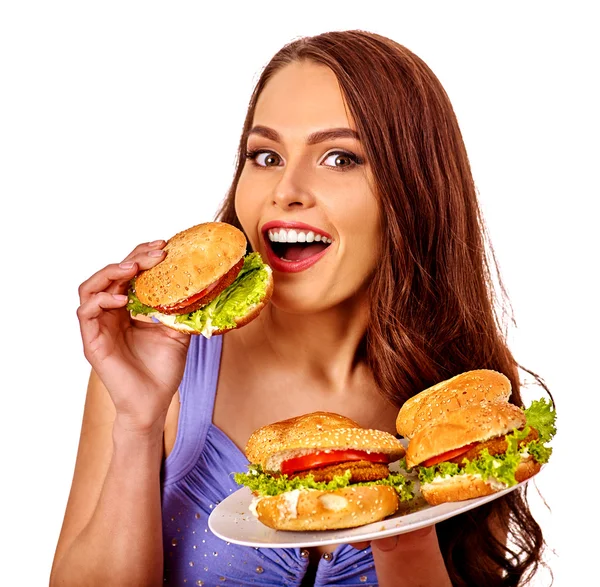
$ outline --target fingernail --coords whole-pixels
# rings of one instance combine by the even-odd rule
[[[119,268],[127,270],[132,268],[134,264],[133,262],[123,262],[119,264]]]
[[[398,535],[380,539],[374,542],[379,550],[384,552],[388,552],[396,548],[398,541]]]
[[[153,241],[147,244],[150,246],[157,246],[163,243],[163,240],[160,239],[158,240]]]
[[[155,257],[159,257],[163,255],[164,251],[162,250],[152,250],[148,252],[148,256]]]
[[[123,302],[127,300],[128,298],[128,296],[121,294],[113,294],[113,298],[118,301],[121,302]]]

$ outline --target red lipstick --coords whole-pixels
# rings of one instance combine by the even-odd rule
[[[317,235],[321,235],[321,237],[331,239],[330,234],[320,229],[304,223],[297,222],[271,221],[262,226],[262,232],[265,243],[269,265],[276,271],[284,273],[295,273],[303,271],[307,269],[319,261],[327,252],[329,244],[324,248],[315,254],[303,259],[295,261],[285,260],[278,256],[275,252],[273,246],[277,244],[270,241],[268,234],[269,230],[283,229],[288,230],[294,229],[306,232],[311,231]],[[324,241],[316,241],[317,244]],[[297,243],[288,243],[294,245]]]

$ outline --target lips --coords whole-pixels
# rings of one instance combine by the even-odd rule
[[[262,226],[262,232],[267,252],[268,262],[274,270],[282,272],[291,273],[303,271],[316,263],[326,254],[332,239],[328,232],[304,223],[273,221]]]

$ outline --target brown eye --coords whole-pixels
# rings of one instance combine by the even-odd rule
[[[260,166],[263,167],[279,166],[281,163],[281,158],[276,154],[272,152],[259,152],[255,154],[254,159],[255,163]]]
[[[322,163],[326,166],[341,169],[349,168],[362,162],[358,158],[358,157],[350,153],[343,152],[335,152],[328,154]]]

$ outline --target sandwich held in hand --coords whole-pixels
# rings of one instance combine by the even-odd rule
[[[434,386],[411,398],[400,410],[397,420],[397,430],[409,439],[406,455],[407,468],[418,470],[421,492],[426,501],[431,505],[489,495],[515,485],[537,474],[550,457],[552,450],[547,444],[555,434],[555,413],[552,403],[542,399],[534,402],[525,410],[508,402],[511,388],[510,381],[502,374],[489,370],[478,370],[464,373]]]
[[[163,260],[151,269],[143,271],[132,280],[127,307],[133,316],[140,314],[147,315],[174,329],[192,334],[202,334],[207,338],[244,325],[256,317],[271,297],[273,287],[272,270],[263,262],[258,252],[245,255],[247,242],[244,234],[232,225],[220,222],[210,222],[197,225],[177,234],[169,240],[164,248],[166,255]]]
[[[390,473],[388,465],[404,456],[405,450],[400,441],[391,434],[377,430],[363,428],[350,419],[330,412],[316,412],[264,426],[253,433],[246,446],[246,455],[250,463],[247,473],[236,473],[235,479],[238,484],[247,486],[255,494],[250,509],[261,523],[278,530],[325,530],[357,527],[381,520],[397,511],[401,502],[411,500],[413,496],[410,481],[400,474]]]

